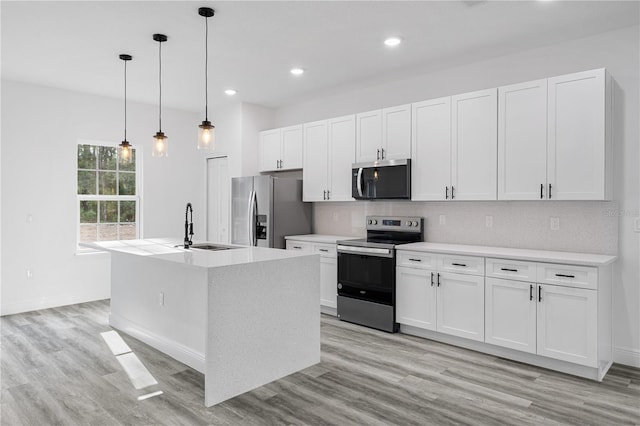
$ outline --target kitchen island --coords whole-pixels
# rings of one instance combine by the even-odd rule
[[[225,250],[184,249],[174,239],[146,239],[82,244],[87,247],[111,252],[111,300],[110,325],[140,340],[205,374],[205,406],[211,406],[317,363],[320,359],[320,314],[319,303],[320,256],[267,248],[230,246]]]

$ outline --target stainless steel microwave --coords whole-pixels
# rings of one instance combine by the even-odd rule
[[[356,199],[370,200],[379,199],[411,199],[411,159],[403,160],[387,160],[368,163],[357,163],[352,165],[352,197]]]

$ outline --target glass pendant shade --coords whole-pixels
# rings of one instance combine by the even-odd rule
[[[131,163],[132,159],[132,150],[131,145],[128,141],[124,140],[119,144],[118,149],[118,157],[121,164],[127,164]]]
[[[199,124],[198,141],[197,148],[207,150],[215,150],[215,126],[212,125],[211,122],[204,120],[200,126]]]
[[[166,135],[162,132],[157,132],[154,136],[154,147],[152,153],[152,157],[168,157],[168,139]]]

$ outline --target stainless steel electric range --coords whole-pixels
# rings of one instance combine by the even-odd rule
[[[395,249],[398,245],[423,241],[424,233],[424,219],[419,217],[405,217],[367,216],[366,221],[367,238],[363,239],[338,241],[337,249],[338,257],[338,283],[337,312],[339,319],[393,333],[398,331],[398,325],[395,320],[396,279],[396,254]]]

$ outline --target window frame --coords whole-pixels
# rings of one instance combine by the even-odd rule
[[[142,146],[134,146],[136,152],[135,161],[135,195],[99,195],[99,183],[96,175],[96,194],[78,194],[78,171],[83,169],[78,169],[78,146],[85,145],[100,147],[118,148],[118,143],[83,139],[78,139],[75,148],[75,168],[74,168],[76,187],[75,191],[76,195],[76,244],[78,252],[90,252],[94,250],[80,246],[81,230],[81,201],[135,201],[136,205],[135,223],[136,225],[135,238],[138,239],[142,238],[142,184]],[[127,241],[119,239],[120,235],[119,225],[131,222],[120,222],[120,209],[117,210],[118,219],[117,226],[118,238],[115,240],[102,240],[105,241]],[[119,187],[119,164],[115,170],[116,176],[116,186]],[[100,214],[98,209],[98,213],[95,224],[100,225]]]

